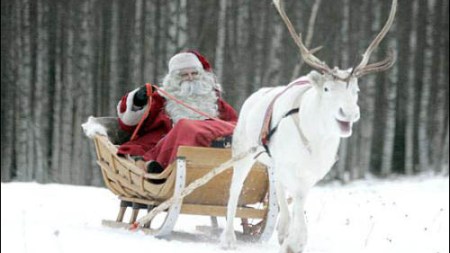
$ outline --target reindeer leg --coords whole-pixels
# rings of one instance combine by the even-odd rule
[[[280,216],[277,227],[278,235],[278,239],[280,246],[284,241],[288,235],[288,232],[290,220],[289,214],[288,205],[285,193],[285,191],[281,185],[280,183],[276,183],[276,190],[280,211]]]
[[[238,203],[240,193],[242,189],[244,181],[248,174],[251,168],[255,161],[251,156],[242,160],[237,163],[234,167],[231,185],[230,190],[230,196],[227,208],[227,221],[225,229],[221,237],[221,247],[225,249],[236,249],[236,237],[233,225]]]
[[[289,234],[282,246],[280,252],[285,253],[291,252],[294,253],[300,253],[304,252],[304,249],[306,245],[307,237],[307,227],[304,212],[304,206],[306,198],[306,191],[302,192],[297,192],[293,199],[293,208],[292,221],[289,230]]]

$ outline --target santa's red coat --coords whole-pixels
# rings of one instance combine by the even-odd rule
[[[194,120],[184,119],[180,120],[174,125],[165,111],[164,106],[166,100],[156,92],[152,94],[152,102],[149,114],[142,125],[135,140],[126,142],[119,147],[118,154],[128,154],[136,156],[143,156],[145,161],[153,160],[158,162],[165,168],[175,159],[178,146],[182,145],[189,146],[210,146],[211,142],[220,137],[232,135],[234,128],[228,124],[217,121],[209,120]],[[128,132],[133,133],[146,108],[135,111],[132,110],[132,99],[136,90],[125,95],[121,100],[118,105],[119,124],[122,129]],[[233,123],[237,122],[237,113],[232,107],[220,98],[217,101],[220,119]]]

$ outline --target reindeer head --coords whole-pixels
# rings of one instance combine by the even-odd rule
[[[324,114],[329,116],[324,118],[327,122],[323,122],[339,133],[340,137],[349,137],[352,132],[352,124],[360,119],[360,111],[357,103],[359,90],[358,83],[358,78],[370,73],[378,72],[386,70],[393,66],[395,59],[393,50],[390,50],[387,56],[384,60],[374,63],[369,64],[369,59],[371,54],[378,46],[389,30],[392,25],[395,15],[397,7],[397,0],[393,0],[389,17],[386,23],[380,32],[371,43],[363,55],[360,63],[356,67],[346,70],[342,70],[336,67],[332,69],[324,62],[314,56],[314,50],[307,49],[303,42],[301,34],[296,32],[291,22],[284,11],[283,0],[273,0],[276,7],[288,29],[292,37],[299,48],[302,57],[306,64],[319,72],[313,71],[308,75],[320,99],[319,110]]]
[[[322,123],[324,133],[330,133],[335,136],[346,137],[351,136],[353,123],[357,122],[360,117],[360,110],[357,103],[359,90],[357,78],[353,77],[345,81],[341,80],[351,75],[352,69],[342,70],[335,68],[331,74],[322,74],[316,71],[312,71],[307,75],[313,86],[312,92],[316,94],[317,101],[313,103],[314,110],[319,112],[322,117],[317,117],[314,119],[316,123]]]

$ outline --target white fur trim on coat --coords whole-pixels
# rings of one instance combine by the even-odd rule
[[[102,135],[104,136],[108,136],[105,127],[98,123],[93,116],[91,116],[87,119],[89,120],[81,125],[86,136],[92,139],[96,134]]]
[[[146,110],[147,106],[146,104],[143,108],[140,108],[136,110],[136,106],[133,105],[133,102],[134,96],[139,89],[139,88],[136,89],[128,93],[126,101],[126,111],[123,113],[120,112],[120,108],[121,106],[122,100],[118,103],[117,108],[118,117],[121,119],[124,124],[129,126],[133,126],[137,125],[143,116]]]

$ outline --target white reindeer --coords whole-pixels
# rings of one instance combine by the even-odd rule
[[[313,68],[321,72],[312,71],[307,75],[299,78],[288,86],[261,89],[249,97],[243,105],[233,138],[233,157],[259,146],[258,150],[235,164],[230,192],[227,214],[227,225],[221,237],[221,247],[227,249],[235,248],[236,238],[234,233],[233,222],[242,185],[252,165],[257,161],[273,168],[275,172],[276,190],[280,211],[280,216],[277,228],[279,241],[281,245],[280,253],[303,253],[307,239],[307,229],[304,213],[305,200],[309,191],[330,169],[335,162],[340,139],[351,136],[353,123],[360,119],[360,110],[358,104],[358,78],[369,73],[386,70],[395,63],[394,55],[392,49],[385,60],[376,63],[368,64],[371,53],[377,47],[392,25],[397,7],[397,0],[393,0],[389,17],[383,28],[365,52],[362,61],[356,68],[345,70],[330,68],[303,45],[301,36],[296,33],[284,10],[282,0],[272,0],[299,48],[304,61]],[[272,127],[278,126],[267,145],[269,152],[261,153],[261,131],[266,120],[266,113],[271,107],[273,111],[271,121]],[[293,197],[292,215],[289,215],[286,191]],[[288,111],[299,108],[298,113],[286,115]]]

